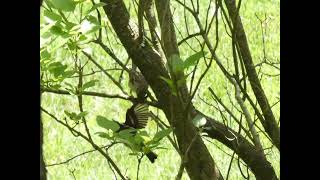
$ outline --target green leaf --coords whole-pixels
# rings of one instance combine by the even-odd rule
[[[74,11],[76,4],[73,0],[51,0],[52,3],[55,8],[63,11],[70,12]]]
[[[117,131],[120,127],[116,122],[108,120],[108,119],[102,116],[97,116],[96,120],[98,125],[103,128],[107,129],[111,129],[113,131]]]
[[[62,87],[61,86],[60,84],[56,84],[49,86],[54,89],[58,89]]]
[[[41,59],[43,60],[50,59],[51,58],[51,54],[46,50],[48,49],[44,49],[44,50],[40,52]]]
[[[205,117],[199,114],[197,114],[193,119],[192,121],[195,126],[199,128],[200,127],[201,127],[206,124],[207,121]]]
[[[181,60],[179,56],[180,55],[174,54],[169,58],[170,63],[172,66],[172,70],[175,74],[183,72],[184,68],[184,64],[182,60]]]
[[[119,132],[118,134],[120,138],[129,142],[132,144],[133,144],[135,143],[134,134],[133,132],[136,132],[136,130],[131,128],[130,129],[126,129]]]
[[[159,141],[166,136],[168,136],[172,131],[172,129],[170,128],[166,129],[165,129],[156,133],[154,136],[153,141],[155,141],[155,142]]]
[[[96,26],[92,26],[92,28],[88,31],[84,33],[87,34],[93,33],[99,30],[101,27],[100,25],[94,25]]]
[[[78,40],[80,41],[84,41],[88,39],[86,35],[83,34],[79,36]]]
[[[96,132],[95,135],[96,133],[99,137],[108,139],[112,139],[110,135],[109,137],[109,134],[104,132]]]
[[[63,78],[68,78],[72,76],[74,73],[75,75],[75,71],[73,70],[70,70],[66,71],[62,74]]]
[[[173,81],[170,79],[166,78],[162,76],[160,76],[160,79],[164,80],[169,86],[171,90],[173,95],[177,96],[177,91],[175,86],[174,85]]]
[[[184,62],[184,69],[185,69],[191,66],[195,66],[197,63],[197,61],[205,55],[208,53],[204,51],[199,51],[201,52],[198,52],[188,57]]]
[[[150,149],[151,147],[151,149],[156,147],[160,145],[160,142],[158,141],[150,140],[152,141],[148,141],[145,145],[147,145]]]
[[[48,68],[49,72],[53,74],[55,78],[56,78],[64,73],[65,69],[67,69],[67,65],[64,65],[60,62],[55,62],[50,64],[49,64]]]
[[[62,17],[59,15],[51,11],[45,10],[44,11],[44,16],[53,21],[62,21]]]
[[[137,135],[135,136],[134,137],[134,141],[136,144],[140,144],[144,142],[145,140],[142,136],[138,135]]]
[[[86,111],[80,113],[76,116],[83,118],[81,117],[84,117],[89,113]]]
[[[149,133],[148,135],[147,131],[139,131],[139,135],[141,136],[145,136],[149,137]]]
[[[89,14],[93,11],[100,7],[102,7],[106,5],[106,3],[101,2],[99,3],[98,3],[93,6],[92,7],[92,8],[85,13],[85,16]]]
[[[76,118],[77,114],[73,112],[70,112],[66,110],[63,112],[72,120],[76,120]]]
[[[51,33],[59,36],[65,36],[69,34],[66,32],[60,27],[56,25],[54,25],[50,30]]]
[[[82,88],[84,90],[91,87],[95,86],[96,83],[100,81],[98,80],[92,80],[90,81],[85,83]]]
[[[185,75],[185,76],[177,81],[177,86],[180,87],[181,87],[183,83],[185,83],[186,78],[187,80],[188,75]]]
[[[69,41],[67,44],[68,48],[72,51],[76,49],[77,47],[77,43],[73,41]]]
[[[56,22],[53,22],[49,24],[44,27],[40,30],[40,34],[41,38],[46,32],[48,32],[51,28],[52,27],[54,26]]]
[[[97,17],[90,15],[89,15],[86,17],[89,22],[96,25],[100,25],[99,21],[98,21]]]
[[[68,41],[70,37],[71,36],[67,37],[69,36],[66,37],[60,36],[60,38],[55,41],[59,41],[58,42],[55,46],[51,48],[49,52],[54,52],[54,51],[62,46],[64,46]]]
[[[65,82],[65,85],[71,88],[72,90],[74,87],[75,86],[67,82]]]
[[[65,29],[69,31],[72,30],[76,25],[77,27],[77,24],[70,22],[66,22],[65,25]]]

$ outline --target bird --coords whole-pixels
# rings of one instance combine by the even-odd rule
[[[131,90],[136,93],[138,102],[144,102],[148,95],[147,96],[148,90],[148,84],[144,77],[140,72],[136,71],[136,68],[133,68],[129,70],[129,81],[128,85]]]
[[[118,133],[123,130],[132,128],[136,130],[139,129],[145,128],[147,124],[148,120],[149,112],[149,107],[147,104],[143,103],[135,103],[127,110],[126,115],[126,119],[124,123],[121,123],[117,122],[118,126],[119,124],[119,129],[115,132]],[[156,154],[150,150],[146,150],[145,154],[150,161],[150,162],[154,163],[157,158],[157,154]],[[133,131],[132,134],[135,135],[137,131]]]

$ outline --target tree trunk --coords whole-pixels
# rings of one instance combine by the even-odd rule
[[[159,102],[161,108],[164,112],[172,127],[177,138],[179,146],[180,154],[184,154],[194,138],[195,140],[187,154],[187,160],[185,167],[190,179],[199,180],[209,180],[223,179],[202,139],[198,134],[197,130],[192,124],[190,119],[186,118],[184,109],[179,98],[171,94],[169,86],[162,80],[161,81],[160,77],[170,78],[159,53],[152,49],[152,48],[146,41],[144,47],[139,44],[138,31],[136,25],[130,22],[129,14],[122,0],[105,0],[106,5],[104,9],[112,25],[114,30],[131,58],[134,64],[137,65],[153,90]],[[193,108],[189,108],[192,109],[188,113],[192,112]]]

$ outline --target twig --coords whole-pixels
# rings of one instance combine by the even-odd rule
[[[94,149],[92,150],[86,151],[77,155],[74,156],[64,161],[57,163],[49,164],[45,166],[48,167],[59,165],[66,164],[75,159],[76,159],[76,158],[89,153],[97,151],[98,150]],[[104,148],[108,146],[103,146],[100,148]]]
[[[84,51],[81,52],[86,56],[87,56],[87,58],[97,66],[100,70],[104,72],[104,74],[108,76],[113,83],[126,95],[128,95],[124,90],[122,86],[106,71],[104,71],[104,68],[93,59],[91,55],[90,55]]]
[[[178,46],[179,46],[183,43],[189,39],[193,38],[194,37],[201,35],[201,34],[202,33],[199,32],[189,35],[180,41],[178,42]]]
[[[114,162],[109,155],[105,153],[102,149],[87,137],[80,132],[74,129],[73,129],[67,124],[57,118],[52,114],[50,113],[46,110],[40,106],[41,111],[45,112],[48,115],[60,124],[64,126],[70,130],[71,132],[75,133],[79,136],[86,140],[87,142],[91,144],[93,148],[100,152],[100,154],[104,156],[111,164],[123,180],[127,180],[126,179],[122,174],[120,170],[116,164]]]
[[[139,180],[139,174],[140,168],[141,160],[144,156],[144,154],[142,154],[141,157],[137,158],[138,162],[137,170],[136,179]]]
[[[161,129],[169,128],[169,126],[164,123],[161,119],[152,112],[150,112],[150,114],[157,124]],[[171,143],[175,149],[178,153],[180,152],[176,142],[169,136],[167,136],[168,139]]]
[[[79,77],[77,91],[78,91],[77,94],[79,109],[81,113],[85,112],[83,110],[83,101],[82,94],[83,80],[82,73],[83,75],[83,70],[84,66],[81,66],[81,63],[79,59],[79,62],[78,71]],[[86,133],[87,133],[89,139],[92,141],[92,139],[89,128],[88,127],[85,117],[86,116],[82,116],[82,118],[81,118],[83,123],[84,123]],[[76,56],[77,58],[77,53]]]
[[[209,88],[208,88],[210,92],[214,97],[215,100],[219,102],[220,106],[221,104],[222,106],[228,113],[239,125],[244,131],[247,135],[249,138],[249,139],[253,141],[253,139],[250,134],[246,129],[246,128],[242,126],[242,124],[238,119],[221,100],[221,99],[217,97],[217,96],[214,92],[210,86]]]
[[[100,97],[111,98],[117,98],[125,100],[130,100],[131,102],[131,98],[128,96],[122,96],[115,94],[108,94],[96,92],[87,91],[83,91],[82,93],[83,95],[92,96]],[[44,87],[40,87],[41,92],[46,92],[58,94],[67,95],[71,95],[69,91],[64,90],[54,89]]]
[[[100,92],[83,91],[82,94],[83,95],[98,97],[107,98],[117,98],[130,101],[133,102],[135,102],[135,98],[131,96],[122,96],[115,94],[116,95],[111,94],[99,93]],[[58,94],[65,95],[72,95],[69,91],[56,89],[53,89],[41,86],[40,89],[41,92],[45,92]],[[152,102],[148,101],[145,101],[145,103],[151,106],[158,108],[160,108],[160,106],[157,101]]]

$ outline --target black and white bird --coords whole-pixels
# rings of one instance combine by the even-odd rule
[[[129,108],[126,113],[126,119],[124,123],[123,124],[116,122],[118,123],[120,127],[116,132],[119,132],[125,129],[133,128],[136,129],[141,129],[146,127],[148,121],[149,113],[149,108],[147,104],[141,103],[136,103]],[[146,155],[151,162],[154,163],[154,162],[157,157],[157,156],[154,152],[150,151],[146,153]]]

